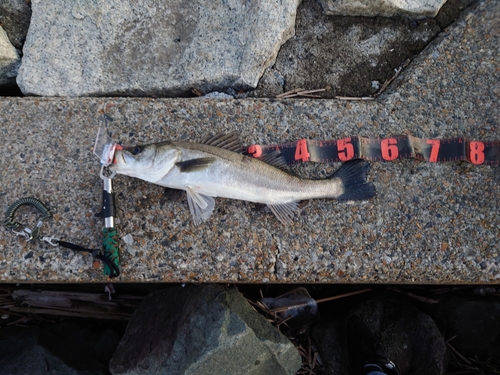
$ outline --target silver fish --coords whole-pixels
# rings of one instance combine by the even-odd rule
[[[141,146],[127,147],[115,152],[114,162],[109,168],[117,173],[137,178],[169,188],[186,190],[188,203],[195,225],[205,221],[211,216],[215,205],[215,197],[234,199],[266,204],[283,224],[291,223],[300,201],[318,198],[332,198],[346,200],[359,200],[372,198],[376,194],[374,185],[366,181],[369,163],[359,160],[344,163],[330,178],[322,180],[311,180],[298,177],[284,171],[286,163],[283,157],[277,151],[259,159],[242,154],[240,144],[233,134],[218,134],[199,143],[183,141],[169,141]]]

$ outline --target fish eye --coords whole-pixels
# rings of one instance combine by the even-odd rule
[[[130,151],[133,155],[136,155],[142,152],[143,151],[143,147],[139,146],[137,146],[133,147]]]

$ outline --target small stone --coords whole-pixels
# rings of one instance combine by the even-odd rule
[[[128,245],[132,245],[133,243],[133,238],[131,234],[130,233],[122,237],[122,241],[126,244]]]

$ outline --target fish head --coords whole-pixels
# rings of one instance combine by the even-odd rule
[[[180,158],[181,151],[168,142],[126,147],[116,150],[114,156],[113,163],[109,168],[117,173],[141,179],[150,182],[157,182],[169,172]]]

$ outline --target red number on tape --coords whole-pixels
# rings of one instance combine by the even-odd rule
[[[432,145],[431,152],[429,158],[429,162],[437,162],[438,155],[440,144],[440,140],[428,140],[430,139],[426,140],[426,143]]]
[[[382,158],[385,160],[389,161],[398,158],[399,152],[398,148],[397,147],[397,140],[393,138],[389,138],[387,139],[383,139],[381,142],[381,148]]]
[[[470,155],[471,163],[476,164],[481,164],[483,163],[485,159],[484,150],[485,147],[483,142],[477,141],[474,141],[470,142]]]
[[[252,155],[253,157],[258,158],[261,156],[262,156],[262,150],[261,146],[257,145],[250,145],[248,148],[248,153]]]
[[[351,160],[354,156],[354,147],[352,143],[351,142],[351,138],[347,138],[343,139],[339,139],[337,142],[338,158],[342,161],[346,161]]]
[[[310,153],[308,152],[307,141],[306,139],[302,139],[297,142],[294,159],[297,161],[298,160],[302,160],[302,162],[304,162],[309,161],[310,157]]]

